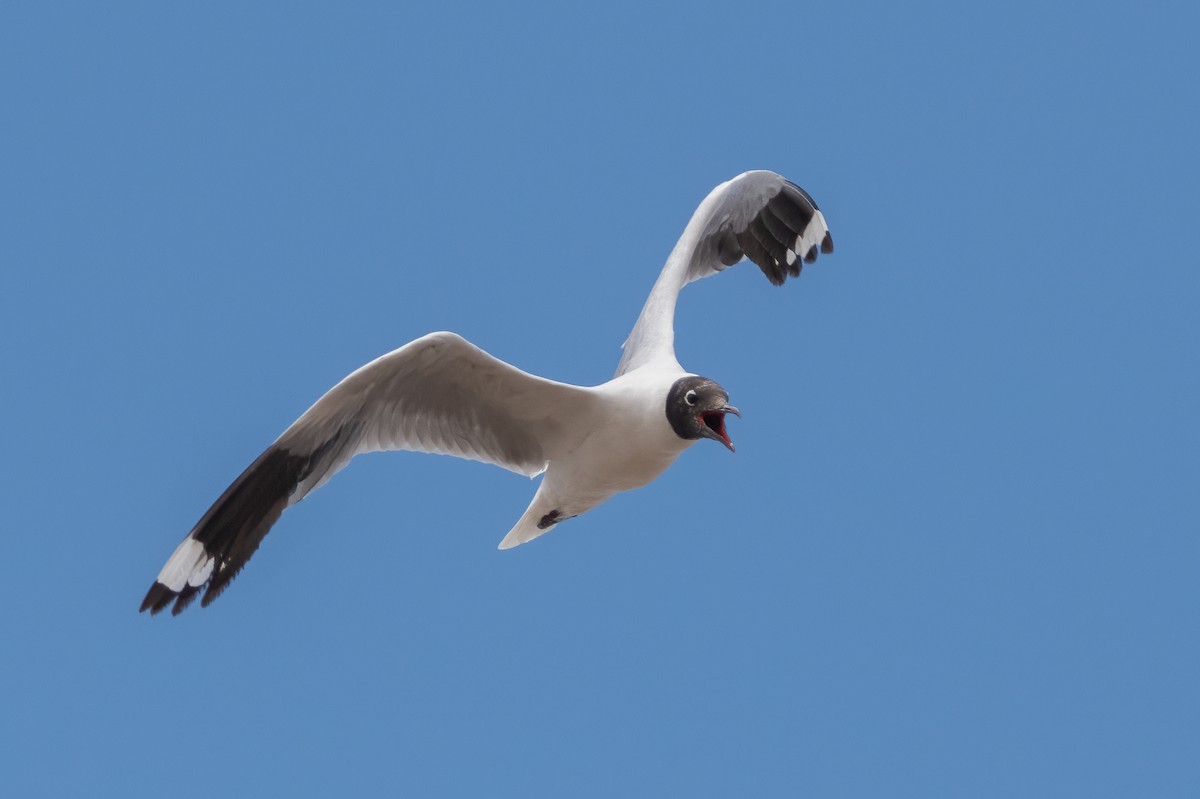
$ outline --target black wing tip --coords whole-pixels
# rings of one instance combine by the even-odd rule
[[[199,590],[199,586],[185,585],[182,590],[176,591],[156,581],[148,592],[140,607],[139,612],[149,611],[151,616],[157,615],[174,601],[174,605],[171,609],[171,616],[177,616],[193,602]]]
[[[160,582],[156,581],[151,587],[143,600],[139,609],[139,613],[149,610],[151,615],[156,615],[160,612],[177,596],[177,592],[172,590]]]
[[[782,178],[786,187],[781,187],[780,193],[784,193],[788,187],[798,194],[815,210],[820,210],[818,205],[809,193],[800,186],[787,178]]]
[[[151,616],[157,615],[174,602],[171,612],[171,616],[177,616],[189,607],[200,594],[200,590],[208,586],[200,606],[206,607],[222,592],[228,581],[218,586],[214,586],[211,580],[198,586],[186,585],[180,590],[176,591],[161,583],[156,581],[148,592],[140,607],[139,612],[149,611]]]
[[[241,567],[233,569],[216,569],[209,582],[200,603],[202,608],[206,608],[221,595],[240,571]],[[247,555],[247,561],[251,555]]]
[[[198,585],[185,584],[178,592],[157,581],[152,586],[139,609],[156,615],[173,602],[172,615],[178,615],[190,606],[203,591],[199,606],[207,607],[226,589],[258,548],[263,538],[281,514],[296,486],[311,474],[314,462],[320,460],[332,446],[336,458],[336,447],[347,433],[349,428],[342,428],[335,436],[310,455],[296,455],[278,446],[272,446],[256,459],[213,505],[189,535],[202,544],[208,557],[216,559],[216,564],[206,580]]]
[[[772,285],[783,286],[788,276],[798,278],[805,264],[815,263],[819,253],[833,253],[833,242],[831,234],[826,227],[819,243],[811,245],[804,252],[797,249],[812,225],[825,226],[817,205],[806,191],[784,178],[784,185],[763,206],[742,231],[736,232],[737,242],[747,258],[758,266]]]
[[[171,610],[172,616],[177,616],[185,610],[195,599],[200,587],[187,584],[182,590],[177,593],[174,605]]]

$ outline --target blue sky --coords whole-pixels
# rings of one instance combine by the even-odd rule
[[[1196,10],[1184,4],[719,4],[404,8],[401,4],[10,4],[0,9],[0,354],[6,379],[4,485],[0,753],[7,793],[51,796],[354,795],[535,796],[1194,796],[1200,788],[1200,646],[1196,642],[1200,448],[1198,352]],[[807,188],[824,210],[839,249],[780,290],[745,265],[685,291],[677,320],[680,361],[728,387],[744,418],[730,423],[738,453],[699,444],[661,479],[510,553],[494,549],[533,493],[529,481],[488,466],[406,453],[366,456],[286,515],[240,578],[212,607],[173,619],[136,614],[143,593],[180,538],[242,468],[322,392],[355,367],[428,331],[450,329],[529,371],[585,385],[607,380],[648,289],[690,214],[712,186],[748,168],[773,168]]]

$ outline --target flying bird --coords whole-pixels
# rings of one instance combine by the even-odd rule
[[[490,463],[526,476],[544,475],[528,508],[498,545],[503,550],[526,543],[621,492],[644,486],[660,475],[692,444],[706,438],[733,450],[725,416],[738,413],[722,385],[682,369],[674,352],[674,311],[679,292],[687,283],[716,274],[748,257],[777,286],[834,247],[828,226],[816,203],[802,188],[771,171],[748,171],[716,187],[700,204],[667,260],[629,336],[613,379],[596,387],[575,386],[532,375],[494,357],[452,332],[435,332],[415,340],[353,371],[309,408],[227,488],[172,553],[139,608],[155,614],[173,602],[172,614],[181,613],[203,589],[202,607],[210,604],[243,568],[283,511],[325,483],[357,454],[387,450],[408,450],[449,455]]]

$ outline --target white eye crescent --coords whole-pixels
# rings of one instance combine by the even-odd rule
[[[698,397],[696,390],[688,390],[686,393],[684,398],[686,403],[690,406],[696,405]]]

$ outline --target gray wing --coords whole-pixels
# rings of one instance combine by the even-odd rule
[[[170,557],[142,603],[142,609],[156,613],[174,601],[173,613],[179,613],[206,587],[202,606],[214,600],[245,564],[283,511],[329,479],[356,454],[384,450],[410,450],[449,455],[490,463],[532,477],[567,445],[571,427],[588,413],[595,396],[591,390],[535,377],[497,359],[451,332],[429,334],[356,370],[328,392],[283,433],[216,501]]]
[[[594,395],[591,390],[530,375],[486,353],[456,334],[443,332],[427,335],[358,369],[333,388],[281,435],[275,444],[293,452],[313,452],[342,437],[345,460],[357,453],[388,450],[408,450],[450,455],[493,464],[530,477],[540,473],[561,442],[568,423],[584,411]],[[332,474],[310,481],[310,491]]]
[[[772,284],[781,286],[789,275],[798,276],[804,264],[814,262],[819,252],[832,253],[833,241],[823,216],[808,192],[775,173],[763,170],[746,172],[716,187],[698,207],[660,274],[626,343],[616,376],[652,362],[663,361],[678,366],[675,358],[673,321],[677,295],[687,283],[712,275],[747,258],[757,264]]]

